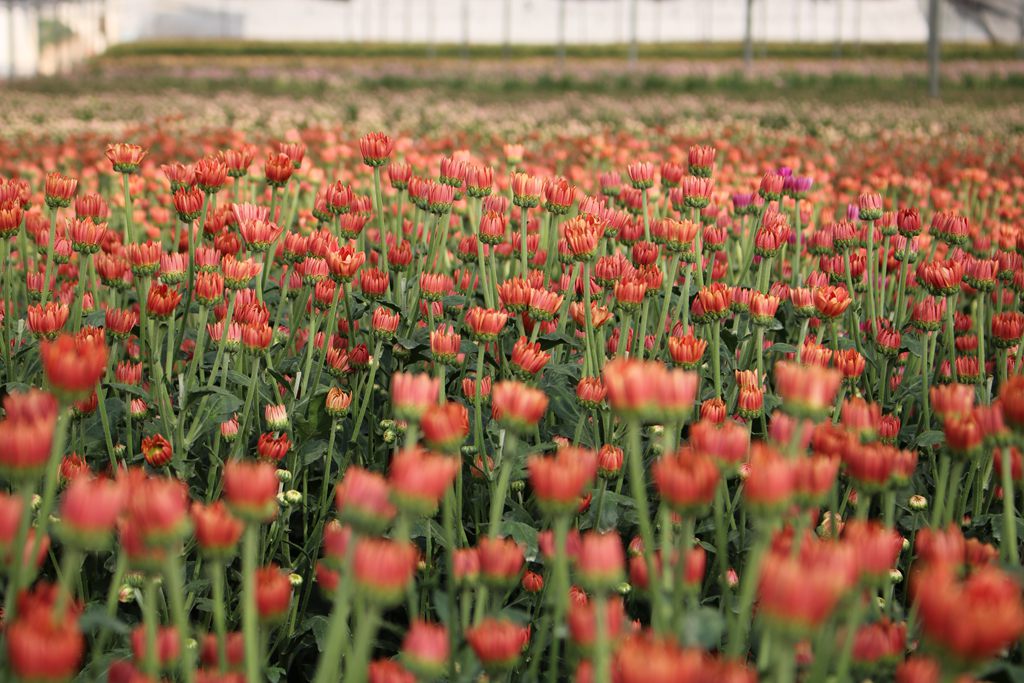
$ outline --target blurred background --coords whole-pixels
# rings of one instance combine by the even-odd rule
[[[931,37],[938,43],[1016,46],[1024,41],[1024,0],[0,0],[0,77],[25,77],[66,73],[80,63],[119,44],[187,39],[213,41],[309,41],[358,44],[397,44],[423,47],[428,53],[439,45],[462,46],[464,57],[473,57],[472,46],[545,46],[562,58],[572,47],[621,45],[624,58],[636,60],[644,44],[730,45],[749,61],[772,53],[771,44],[828,46],[834,56],[859,45],[869,57],[871,44],[925,45]]]

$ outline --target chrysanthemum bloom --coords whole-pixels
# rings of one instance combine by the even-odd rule
[[[126,250],[133,274],[138,277],[153,276],[159,271],[162,252],[161,246],[158,242],[150,241],[143,243],[134,243],[127,246]]]
[[[510,184],[513,194],[513,203],[517,206],[523,208],[530,208],[535,207],[540,203],[543,187],[542,180],[524,173],[513,173],[510,178]]]
[[[426,374],[406,373],[399,372],[392,375],[392,403],[396,419],[418,421],[428,407],[436,403],[440,384],[439,379]]]
[[[87,551],[99,551],[108,547],[118,518],[125,502],[125,492],[121,482],[87,476],[77,476],[70,482],[60,505],[60,524],[58,528],[59,534],[64,543]]]
[[[161,477],[150,477],[137,468],[123,475],[123,485],[126,489],[126,515],[137,527],[138,531],[145,543],[151,546],[167,546],[180,539],[189,532],[190,524],[188,509],[189,504],[187,487],[179,480]]]
[[[254,161],[257,151],[257,146],[250,144],[242,143],[235,148],[224,150],[219,153],[227,168],[228,177],[237,178],[245,177]]]
[[[210,156],[200,159],[194,167],[196,185],[206,194],[215,194],[227,183],[227,174],[228,168],[224,161],[217,157]]]
[[[291,449],[291,442],[286,432],[265,432],[260,435],[257,444],[257,455],[260,460],[267,461],[273,463],[278,463],[282,461]]]
[[[379,167],[385,165],[389,160],[394,148],[394,141],[387,135],[381,132],[372,132],[365,135],[360,139],[359,144],[360,151],[365,165],[372,167]]]
[[[46,205],[53,209],[70,206],[71,200],[77,190],[78,180],[73,178],[68,177],[56,172],[52,172],[46,175],[45,182],[44,193]]]
[[[233,557],[244,528],[242,521],[234,517],[220,500],[208,505],[204,505],[200,503],[192,503],[191,514],[195,536],[200,550],[204,556],[222,561]]]
[[[547,395],[543,391],[529,387],[517,381],[503,381],[493,385],[491,398],[492,404],[492,417],[506,428],[521,432],[530,430],[543,416],[547,408],[549,400]]]
[[[888,578],[890,570],[894,568],[902,548],[903,539],[897,531],[886,528],[878,522],[866,522],[852,519],[844,526],[842,540],[853,548],[861,581],[869,585],[876,586],[883,584]]]
[[[451,401],[442,404],[430,406],[422,416],[420,425],[425,441],[430,447],[446,453],[456,454],[469,432],[469,424],[468,409],[462,404]]]
[[[288,180],[291,178],[295,168],[292,164],[292,160],[287,154],[277,153],[267,156],[264,168],[264,172],[267,184],[273,187],[283,187],[288,184]]]
[[[807,417],[813,419],[819,419],[827,413],[841,384],[842,376],[838,371],[814,366],[800,365],[786,361],[779,361],[775,367],[775,377],[776,391],[783,400],[783,408],[789,413],[797,417]]]
[[[793,557],[789,554],[770,553],[766,558],[759,577],[758,594],[759,615],[777,629],[793,635],[806,637],[825,622],[835,609],[839,601],[851,586],[850,574],[842,565],[851,565],[852,555],[836,543],[805,541],[805,546],[815,544],[822,547],[819,554],[836,556],[822,561],[808,562],[806,550],[801,556]],[[823,547],[826,545],[836,546],[835,550]]]
[[[160,434],[156,434],[143,438],[141,444],[141,450],[147,463],[153,468],[158,469],[168,464],[172,458],[172,451],[171,444]]]
[[[183,298],[181,292],[161,282],[153,285],[149,290],[146,305],[148,313],[155,318],[161,320],[169,319],[174,313],[176,308]]]
[[[257,612],[261,622],[268,623],[277,623],[283,620],[288,612],[292,591],[292,586],[287,573],[274,563],[257,569],[255,573],[256,601]]]
[[[73,336],[63,334],[54,341],[43,341],[40,345],[40,352],[44,373],[49,384],[57,395],[67,401],[77,400],[88,396],[105,372],[108,350],[103,335]]]
[[[358,467],[350,467],[336,487],[335,504],[339,512],[339,518],[345,523],[350,524],[363,534],[377,534],[384,530],[394,517],[397,511],[391,502],[389,485],[383,476]]]
[[[486,670],[494,674],[510,670],[518,660],[522,651],[529,641],[529,628],[520,626],[510,621],[488,618],[465,632],[466,638],[477,657]]]
[[[588,449],[569,446],[559,449],[554,457],[547,457],[536,455],[529,458],[527,464],[529,479],[539,506],[548,514],[553,515],[567,514],[576,509],[580,496],[584,494],[586,487],[593,481],[597,467],[597,457],[595,452]]]
[[[5,630],[8,662],[11,670],[20,682],[47,683],[69,681],[76,675],[86,642],[77,624],[78,616],[70,606],[64,614],[54,615],[53,599],[36,597],[38,592],[28,594],[19,600],[19,611],[17,619],[7,624]]]
[[[58,301],[49,301],[45,304],[35,304],[28,307],[27,316],[29,328],[36,336],[53,341],[63,328],[69,316],[70,310],[67,305]]]
[[[913,599],[917,605],[924,638],[964,664],[978,663],[995,656],[1019,638],[1024,631],[1024,608],[1021,604],[1021,590],[1017,582],[1004,572],[994,567],[979,568],[965,579],[959,579],[954,566],[934,562],[921,571],[912,584]]]
[[[629,638],[618,648],[612,666],[618,683],[671,683],[677,681],[720,680],[712,675],[711,662],[703,651],[695,649],[681,649],[674,640],[658,638],[649,633],[641,633]]]
[[[607,591],[614,590],[622,580],[624,575],[625,555],[620,536],[616,533],[600,533],[592,531],[581,535],[579,550],[575,558],[577,570],[579,574],[581,583],[587,589],[597,591]]]
[[[119,173],[130,174],[138,172],[141,163],[148,153],[139,145],[125,143],[107,144],[105,155],[112,165],[114,171]]]
[[[663,419],[676,420],[684,418],[692,408],[696,396],[697,374],[681,370],[670,370],[658,362],[616,358],[605,365],[603,378],[608,391],[608,400],[613,410],[625,416],[650,421]]]
[[[267,521],[276,515],[278,507],[276,497],[280,484],[273,464],[266,462],[231,460],[224,465],[223,480],[224,497],[233,514],[248,522],[262,522]]]
[[[525,557],[523,548],[513,540],[509,538],[493,538],[485,537],[478,540],[477,551],[480,575],[487,584],[501,588],[506,588],[514,585],[519,578],[523,568]]]
[[[513,373],[523,380],[531,380],[540,372],[551,358],[551,354],[542,350],[539,342],[531,342],[524,336],[519,339],[514,346],[509,360]]]
[[[371,321],[371,330],[374,336],[380,339],[390,339],[394,337],[400,322],[400,315],[398,311],[394,311],[384,306],[379,306],[374,312]]]
[[[365,538],[359,540],[356,545],[353,569],[357,587],[372,601],[385,606],[394,604],[400,601],[411,583],[415,572],[417,560],[417,550],[413,545],[387,539]]]
[[[390,465],[388,482],[390,486],[392,500],[398,508],[410,514],[428,517],[436,513],[441,498],[454,479],[461,463],[458,459],[434,453],[413,446],[401,450],[393,457]]]
[[[652,465],[652,474],[656,486],[663,500],[676,511],[683,515],[699,516],[707,510],[713,499],[719,479],[719,471],[714,461],[708,456],[695,452],[687,447],[674,453],[664,455]]]
[[[352,400],[351,394],[337,387],[332,387],[325,398],[325,410],[331,417],[337,419],[345,416],[349,412]]]
[[[433,680],[443,675],[450,655],[450,646],[448,632],[444,625],[431,623],[421,620],[413,620],[409,627],[402,642],[400,657],[405,666],[422,680]]]
[[[388,274],[382,271],[371,268],[367,268],[360,271],[360,288],[364,295],[372,299],[379,299],[387,292],[390,282],[390,278]]]

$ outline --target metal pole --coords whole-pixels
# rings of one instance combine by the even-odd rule
[[[940,88],[940,40],[941,22],[940,17],[941,11],[940,0],[929,0],[928,15],[928,59],[929,93],[932,97],[938,97]]]

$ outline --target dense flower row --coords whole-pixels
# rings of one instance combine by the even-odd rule
[[[825,156],[786,166],[748,167],[735,147],[724,161],[714,146],[673,147],[661,158],[626,145],[562,178],[520,145],[505,144],[501,159],[435,153],[435,145],[371,132],[341,151],[314,128],[266,151],[226,132],[199,160],[155,162],[163,137],[75,151],[65,174],[26,163],[24,176],[0,181],[4,414],[0,427],[0,553],[4,566],[4,667],[25,681],[97,680],[453,680],[707,681],[887,679],[910,683],[971,678],[999,659],[1012,667],[1024,629],[1017,505],[1024,417],[1021,184],[1018,177],[950,163],[831,185]]]

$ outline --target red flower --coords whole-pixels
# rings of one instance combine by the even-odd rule
[[[450,647],[447,629],[441,624],[436,624],[420,620],[413,620],[402,642],[401,659],[407,668],[424,680],[431,680],[440,676],[444,671],[449,657]]]
[[[336,487],[335,504],[343,522],[350,523],[358,529],[367,533],[378,533],[383,530],[395,515],[397,511],[390,501],[389,485],[383,476],[358,467],[349,467],[343,479]]]
[[[268,184],[272,187],[284,187],[290,178],[295,168],[292,159],[285,153],[278,152],[269,154],[265,163],[265,176]]]
[[[272,564],[256,570],[255,575],[256,597],[256,605],[260,620],[264,622],[275,623],[283,620],[288,611],[292,590],[292,586],[287,574],[277,565]]]
[[[399,508],[411,513],[431,517],[436,511],[440,500],[454,479],[459,467],[459,460],[448,456],[431,453],[416,447],[407,447],[396,454],[392,460],[389,472],[389,482],[394,502]]]
[[[273,463],[277,463],[283,460],[292,447],[287,432],[267,432],[260,435],[257,445],[257,454],[260,459]]]
[[[0,451],[0,468],[7,477],[15,480],[32,479],[41,475],[49,459],[58,410],[57,401],[53,396],[37,389],[31,389],[24,393],[11,393],[4,397],[3,402],[6,419],[0,421],[0,443],[4,444]]]
[[[108,544],[118,518],[126,501],[124,486],[120,482],[84,475],[71,480],[64,495],[60,508],[60,534],[66,543],[90,550],[104,549]]]
[[[508,320],[508,314],[503,311],[478,307],[471,307],[465,314],[465,324],[469,329],[474,340],[478,342],[488,342],[495,341],[504,328]]]
[[[419,420],[428,407],[436,403],[440,384],[438,379],[426,374],[420,374],[397,372],[392,377],[392,403],[396,418],[406,420]]]
[[[354,564],[354,576],[359,589],[366,591],[367,596],[376,602],[386,605],[394,604],[400,601],[412,580],[416,568],[417,554],[415,547],[409,544],[386,539],[366,538],[358,541],[355,551]]]
[[[156,434],[143,438],[141,444],[141,449],[147,463],[152,467],[158,469],[168,464],[172,458],[172,448],[170,443],[161,434]]]
[[[227,181],[227,175],[228,169],[226,164],[221,158],[209,156],[201,159],[194,165],[195,180],[200,189],[207,194],[214,194],[218,192]]]
[[[430,406],[421,418],[421,428],[423,432],[424,439],[430,447],[448,453],[456,453],[469,432],[469,420],[467,408],[462,404],[449,401],[443,404]]]
[[[484,580],[489,584],[500,587],[507,587],[513,585],[517,580],[522,570],[525,559],[523,548],[510,538],[492,538],[486,537],[480,539],[477,546],[477,554],[480,572]]]
[[[817,366],[800,365],[785,361],[779,361],[775,367],[775,381],[777,393],[783,400],[784,410],[797,417],[819,418],[827,412],[833,402],[842,380],[842,375],[838,371]]]
[[[652,475],[657,488],[664,501],[679,513],[686,515],[698,515],[707,509],[713,500],[719,479],[719,470],[711,458],[688,449],[681,449],[675,453],[664,455],[652,465]]]
[[[964,662],[980,662],[994,656],[1017,640],[1024,631],[1024,607],[1021,602],[1021,589],[1014,579],[996,567],[981,567],[965,579],[959,579],[953,568],[944,564],[933,564],[921,571],[914,582],[913,597],[918,607],[920,621],[925,638]]]
[[[40,354],[45,375],[55,392],[66,400],[77,400],[88,396],[105,372],[108,351],[103,335],[71,336],[64,333],[54,341],[43,341],[40,345]]]
[[[572,604],[567,616],[570,635],[574,643],[580,647],[586,653],[591,653],[596,643],[597,631],[597,614],[598,604],[594,600],[581,604]],[[604,623],[606,636],[613,642],[617,641],[626,624],[626,617],[622,598],[617,595],[604,602]]]
[[[68,177],[56,172],[52,172],[46,175],[44,192],[46,204],[52,209],[69,206],[72,198],[77,190],[78,180],[73,178]]]
[[[555,456],[550,458],[538,455],[529,458],[527,464],[530,482],[540,507],[550,514],[569,514],[577,507],[578,500],[595,476],[597,467],[597,456],[592,450],[574,447],[563,447],[558,450]]]
[[[507,428],[519,431],[525,431],[536,425],[543,416],[547,408],[549,399],[543,391],[529,387],[517,381],[502,381],[494,385],[492,389],[492,417]]]
[[[589,532],[581,535],[579,550],[575,558],[582,585],[592,590],[613,590],[622,579],[625,560],[625,556],[620,537],[614,533]]]
[[[217,501],[209,505],[193,503],[191,510],[191,515],[195,531],[196,540],[203,553],[211,557],[225,559],[232,556],[243,531],[243,523],[230,514],[223,502]]]
[[[77,625],[77,615],[70,611],[55,617],[52,599],[40,598],[38,591],[19,598],[19,617],[6,628],[7,651],[9,665],[19,681],[42,683],[71,680],[77,672],[84,648],[84,639]]]
[[[392,153],[394,146],[393,140],[386,134],[379,132],[372,132],[363,136],[359,142],[360,151],[364,162],[367,166],[376,167],[382,166],[386,164]]]
[[[514,666],[529,640],[529,629],[518,625],[510,621],[488,618],[466,631],[465,636],[475,654],[487,670],[495,673],[507,670]]]
[[[107,144],[105,154],[116,172],[128,174],[137,172],[141,163],[146,156],[147,151],[138,145],[125,143]]]
[[[275,516],[277,511],[276,497],[279,487],[279,482],[274,467],[271,463],[234,460],[230,460],[224,464],[223,485],[224,496],[231,511],[243,520],[255,522],[267,521]]]

